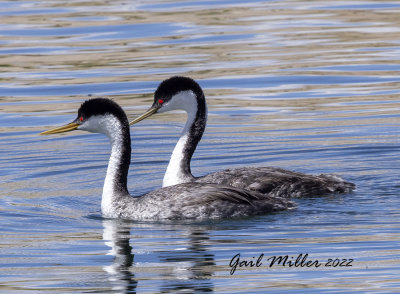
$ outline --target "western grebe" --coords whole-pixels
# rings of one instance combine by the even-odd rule
[[[207,107],[204,94],[200,86],[192,78],[176,76],[163,81],[155,91],[153,104],[150,109],[130,123],[132,125],[154,114],[175,110],[183,110],[187,112],[187,120],[180,138],[173,151],[163,180],[163,187],[189,182],[210,183],[231,186],[252,191],[256,191],[266,194],[283,197],[297,197],[310,196],[331,193],[347,193],[354,189],[355,185],[346,181],[335,175],[311,175],[270,167],[245,167],[228,169],[199,177],[194,177],[191,172],[190,163],[193,154],[205,130],[207,119]]]
[[[77,118],[72,122],[64,126],[49,130],[41,133],[42,135],[53,134],[75,130],[82,130],[105,134],[111,141],[111,152],[102,194],[101,209],[103,216],[110,218],[121,218],[137,220],[190,219],[199,220],[249,216],[287,209],[293,206],[292,202],[283,198],[269,196],[232,187],[227,187],[204,183],[187,183],[159,189],[138,197],[133,197],[129,194],[127,186],[127,178],[131,157],[131,144],[129,123],[125,113],[119,105],[111,100],[104,98],[94,98],[84,102],[79,109]]]

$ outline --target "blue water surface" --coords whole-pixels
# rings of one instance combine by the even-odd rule
[[[41,1],[3,1],[0,22],[0,273],[0,292],[9,293],[388,293],[400,292],[399,129],[399,30],[398,3],[388,1],[360,1],[352,3],[293,1],[159,1],[109,2],[100,0],[91,2]],[[100,211],[101,195],[110,149],[108,139],[102,135],[78,131],[59,135],[39,136],[41,131],[73,121],[80,103],[92,97],[106,96],[121,104],[131,120],[151,106],[155,89],[162,80],[174,75],[186,75],[195,78],[203,88],[207,98],[209,112],[207,129],[192,159],[192,172],[197,175],[240,166],[272,166],[314,174],[336,174],[356,184],[356,190],[348,194],[315,196],[297,200],[295,209],[250,218],[207,221],[142,222],[103,218]],[[186,119],[185,113],[178,112],[158,114],[132,127],[132,158],[128,179],[130,194],[137,196],[159,188],[171,153]],[[270,265],[271,258],[286,257],[291,263]],[[233,272],[234,257],[239,256],[244,263]],[[305,265],[307,261],[319,263],[319,267]],[[303,263],[293,263],[306,257]]]

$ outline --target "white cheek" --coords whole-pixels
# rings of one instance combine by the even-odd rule
[[[158,111],[160,113],[176,110],[183,110],[183,109],[182,105],[180,105],[172,98],[171,100],[163,105],[162,106]]]
[[[197,101],[196,96],[193,91],[189,90],[187,91],[179,92],[179,93],[175,95],[166,103],[159,109],[158,113],[166,112],[174,110],[183,110],[189,113],[195,112],[197,109]]]
[[[109,137],[113,137],[116,133],[119,133],[121,129],[121,125],[118,119],[112,115],[97,115],[89,118],[82,123],[77,129],[80,130],[84,130],[90,132],[98,133],[102,133]]]
[[[98,116],[93,116],[89,117],[86,121],[85,119],[78,128],[78,130],[82,130],[90,132],[103,133],[102,130],[102,126],[105,118],[106,117],[97,115]]]

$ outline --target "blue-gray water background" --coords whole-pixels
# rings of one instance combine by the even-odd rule
[[[235,1],[215,0],[184,1],[170,0],[128,1],[0,1],[0,292],[5,293],[244,293],[264,292],[285,293],[391,293],[400,290],[399,113],[400,109],[400,1]],[[42,137],[38,132],[72,121],[80,104],[88,95],[110,97],[122,105],[131,119],[143,112],[152,103],[152,94],[160,81],[176,74],[194,77],[204,89],[209,103],[209,125],[193,159],[192,170],[197,175],[230,167],[270,165],[309,173],[336,173],[357,184],[357,191],[347,195],[334,195],[297,200],[298,209],[249,219],[199,223],[145,223],[104,220],[100,214],[100,198],[109,152],[109,141],[102,135],[80,132]],[[159,114],[132,128],[133,157],[129,177],[131,194],[138,195],[160,187],[166,164],[185,120],[184,113]],[[328,267],[312,268],[269,266],[265,261],[260,267],[238,269],[231,277],[229,262],[238,252],[247,261],[260,255],[271,256],[309,254],[309,260],[354,259],[351,267]]]

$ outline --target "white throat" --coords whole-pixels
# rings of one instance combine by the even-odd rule
[[[162,186],[165,187],[188,182],[192,181],[195,178],[191,174],[182,169],[183,153],[184,146],[186,145],[188,138],[187,134],[183,133],[182,134],[174,149],[164,176]]]
[[[121,129],[122,129],[120,121],[115,117],[111,115],[107,115],[103,116],[93,116],[77,128],[91,132],[96,132],[105,134],[110,139],[111,147],[111,152],[106,175],[103,188],[101,206],[102,214],[107,217],[113,217],[113,205],[116,201],[117,194],[116,196],[117,175],[122,159],[123,137]]]
[[[173,151],[163,179],[163,187],[165,187],[192,181],[194,178],[192,174],[184,169],[183,168],[184,150],[189,138],[189,131],[196,118],[197,109],[198,107],[196,96],[192,91],[188,90],[179,93],[171,98],[171,100],[161,108],[159,112],[164,112],[172,110],[185,110],[187,114],[187,121],[179,139]]]
[[[115,192],[115,187],[116,185],[118,168],[121,163],[122,152],[121,148],[122,144],[122,139],[118,139],[114,138],[114,140],[110,140],[112,145],[110,157],[109,161],[106,175],[103,188],[102,196],[101,209],[104,216],[113,216],[113,204],[117,200],[115,200],[117,196]]]

